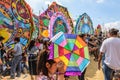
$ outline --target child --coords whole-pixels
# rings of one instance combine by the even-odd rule
[[[55,72],[56,74],[57,68],[60,73],[60,75],[58,75],[58,80],[64,80],[64,68],[63,70],[64,66],[64,65],[59,66],[59,68],[56,66],[58,65],[57,62],[51,59],[48,59],[49,55],[49,50],[46,48],[44,48],[41,52],[38,58],[37,65],[37,72],[38,70],[37,74],[39,75],[36,76],[36,80],[56,80],[56,77],[57,79]]]

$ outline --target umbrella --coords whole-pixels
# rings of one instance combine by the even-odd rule
[[[49,59],[52,59],[59,60],[63,61],[66,67],[65,68],[65,75],[72,76],[81,75],[81,74],[90,62],[89,57],[88,47],[87,45],[78,35],[74,34],[65,34],[62,32],[60,32],[57,34],[51,39],[52,43],[49,48],[50,48],[50,52]]]

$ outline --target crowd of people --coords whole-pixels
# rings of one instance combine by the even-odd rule
[[[20,38],[18,37],[17,36],[14,40],[14,44],[15,42],[14,48],[10,49],[6,48],[2,42],[4,39],[5,38],[0,36],[0,78],[5,77],[3,76],[10,75],[11,80],[12,79],[15,79],[15,77],[20,77],[22,72],[24,74],[26,68],[26,70],[31,76],[31,80],[68,80],[68,77],[70,76],[65,76],[64,73],[65,72],[64,68],[64,64],[62,61],[56,62],[55,60],[49,59],[49,51],[50,53],[49,47],[50,43],[49,39],[39,39],[31,40],[29,44],[24,50],[22,44],[20,44]],[[102,65],[103,71],[105,78],[105,80],[112,80],[113,76],[113,74],[111,77],[111,74],[115,73],[116,80],[117,80],[118,77],[120,77],[117,73],[119,73],[120,67],[120,62],[119,64],[120,58],[120,48],[119,50],[120,44],[120,40],[117,35],[118,34],[118,30],[114,29],[112,29],[108,32],[110,33],[110,37],[108,38],[104,36],[102,32],[98,35],[81,34],[79,35],[88,46],[90,55],[93,55],[94,57],[94,61],[98,62],[98,69],[100,69],[100,64],[102,59]],[[87,67],[82,74],[83,75],[78,76],[78,79],[81,80],[85,80],[85,74],[87,70],[86,71]]]

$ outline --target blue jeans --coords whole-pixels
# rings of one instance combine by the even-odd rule
[[[104,80],[112,80],[113,69],[109,68],[104,62],[103,66],[104,78]]]
[[[27,62],[22,62],[21,65],[21,71],[24,72],[24,69],[25,67],[28,71],[29,69],[26,63]]]
[[[22,56],[15,56],[12,61],[11,70],[11,74],[10,72],[11,77],[15,77],[15,73],[17,72],[17,75],[20,76],[21,72],[21,64]]]

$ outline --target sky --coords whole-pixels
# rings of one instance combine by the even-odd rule
[[[120,0],[26,0],[26,1],[31,7],[33,11],[33,13],[38,15],[47,9],[48,5],[49,3],[49,5],[54,1],[55,1],[59,4],[67,8],[72,19],[73,18],[75,20],[77,20],[78,17],[84,13],[86,13],[91,17],[93,24],[94,28],[95,27],[99,24],[104,25],[115,26],[110,24],[114,24],[117,23],[117,24],[116,26],[120,28],[120,25],[119,26],[118,24],[120,24],[120,3],[119,5],[120,1]]]

